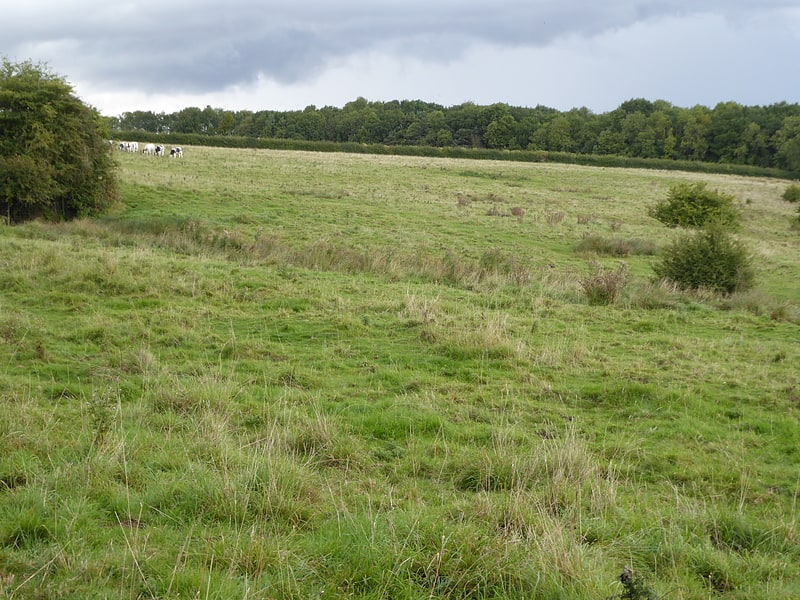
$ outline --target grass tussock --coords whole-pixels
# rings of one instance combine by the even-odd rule
[[[658,251],[658,247],[653,240],[614,238],[610,238],[595,234],[587,234],[581,239],[576,248],[576,252],[583,254],[595,254],[599,256],[608,256],[621,258],[633,255],[644,256],[650,256],[655,255]]]
[[[597,263],[593,265],[591,274],[581,279],[580,284],[587,300],[590,305],[605,305],[612,304],[619,300],[629,280],[629,269],[626,263],[620,263],[616,269],[608,269]]]

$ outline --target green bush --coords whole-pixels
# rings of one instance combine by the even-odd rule
[[[661,260],[653,266],[656,276],[673,282],[681,289],[708,289],[727,294],[751,288],[755,278],[751,255],[745,246],[719,225],[713,225],[707,228],[685,236],[677,240],[664,250]]]
[[[650,211],[650,215],[666,225],[672,227],[702,227],[712,222],[732,228],[737,226],[740,220],[740,212],[735,203],[735,197],[725,193],[708,189],[705,183],[700,182],[693,184],[683,183],[675,185],[670,189],[667,198],[657,203]]]
[[[26,62],[15,64],[4,58],[0,63],[0,190],[0,213],[4,222],[15,223],[42,217],[53,220],[67,220],[77,217],[95,216],[106,211],[117,199],[116,163],[110,149],[106,124],[98,112],[81,101],[63,78],[52,73],[44,66]]]
[[[800,185],[794,184],[790,184],[786,189],[783,194],[782,198],[789,202],[800,202]]]

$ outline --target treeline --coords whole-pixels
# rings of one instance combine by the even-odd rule
[[[112,129],[119,131],[140,131],[158,134],[193,134],[203,136],[230,136],[253,139],[260,138],[374,145],[531,151],[742,165],[800,173],[800,105],[783,102],[765,106],[744,106],[734,102],[719,103],[713,109],[701,105],[682,109],[662,100],[631,99],[609,113],[597,114],[585,108],[562,112],[543,106],[533,108],[515,107],[500,103],[482,106],[469,102],[449,107],[417,100],[374,102],[359,98],[341,108],[308,106],[303,111],[231,111],[208,106],[203,109],[191,107],[169,114],[146,111],[127,112],[111,119]]]

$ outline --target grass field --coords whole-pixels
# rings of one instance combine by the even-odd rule
[[[295,598],[792,599],[800,597],[800,373],[800,232],[790,224],[796,208],[780,198],[788,183],[781,180],[561,165],[188,147],[183,160],[120,154],[122,203],[111,215],[91,221],[0,227],[0,598]],[[651,279],[659,250],[678,234],[648,216],[648,209],[679,181],[702,181],[739,198],[745,219],[738,236],[753,251],[757,289],[730,297],[681,292]],[[625,273],[617,300],[605,305],[590,302],[585,285],[592,273]]]

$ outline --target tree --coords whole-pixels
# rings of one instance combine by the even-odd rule
[[[709,140],[711,121],[711,116],[709,110],[705,107],[698,105],[681,113],[679,117],[679,121],[682,130],[682,134],[679,148],[682,156],[690,160],[702,161],[706,159],[709,146]]]
[[[485,137],[488,148],[502,148],[506,149],[516,147],[515,135],[517,127],[517,123],[512,115],[506,114],[500,118],[491,122],[487,127]]]
[[[712,162],[734,162],[737,157],[736,153],[741,141],[747,124],[744,107],[736,102],[721,102],[716,105],[711,113],[711,121],[709,129],[710,136],[709,153]]]
[[[796,172],[800,172],[800,117],[793,116],[785,118],[782,128],[775,135],[775,144],[778,150],[777,155],[779,166]]]
[[[72,88],[63,78],[50,72],[46,67],[28,61],[15,64],[4,58],[0,70],[0,198],[0,213],[7,222],[12,223],[40,217],[58,220],[101,214],[118,198],[114,156],[108,140],[107,123],[96,110],[86,105],[74,95]]]

